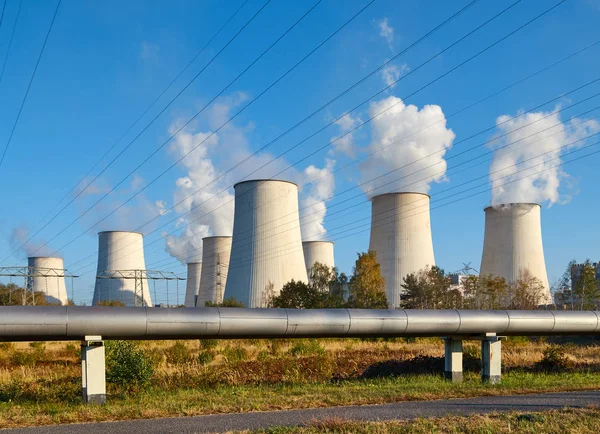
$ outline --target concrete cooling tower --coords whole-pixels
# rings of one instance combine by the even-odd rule
[[[484,243],[480,274],[502,277],[509,283],[518,280],[521,273],[527,269],[531,276],[538,278],[542,283],[545,289],[543,296],[545,303],[551,303],[551,298],[546,269],[542,242],[540,205],[533,203],[511,203],[485,208],[485,224]]]
[[[185,307],[196,307],[196,300],[199,291],[201,279],[202,263],[187,263],[187,279],[186,284],[185,303]]]
[[[66,305],[68,301],[64,275],[64,263],[62,258],[54,257],[28,257],[28,265],[30,268],[29,284],[33,292],[39,292],[44,293],[48,303]]]
[[[258,307],[265,306],[272,295],[277,295],[285,283],[293,280],[307,282],[307,276],[303,253],[298,208],[298,188],[296,184],[287,181],[273,180],[253,180],[235,184],[235,203],[233,235],[230,265],[225,292],[226,299],[233,296],[248,307]]]
[[[127,306],[152,306],[148,283],[145,272],[145,265],[143,243],[143,235],[140,233],[119,231],[98,232],[99,240],[97,275],[92,305],[105,301],[118,301],[123,303]],[[114,278],[104,278],[109,276]]]
[[[313,266],[316,262],[323,264],[329,267],[334,267],[334,243],[329,241],[306,241],[302,243],[304,258],[308,276],[310,277],[310,273]]]
[[[425,268],[435,265],[430,220],[429,203],[430,199],[427,194],[417,193],[389,193],[376,196],[372,198],[372,212],[369,250],[375,251],[385,282],[387,300],[391,308],[397,308],[401,306],[401,297],[403,280],[408,274],[416,273]]]
[[[223,301],[228,274],[232,244],[232,237],[228,236],[203,237],[203,250],[202,255],[203,265],[202,276],[198,298],[197,307],[205,307],[206,302],[219,303]]]

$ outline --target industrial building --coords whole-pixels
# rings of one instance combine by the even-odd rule
[[[504,278],[507,283],[517,281],[526,269],[531,276],[540,280],[544,288],[543,303],[548,304],[552,303],[546,269],[542,240],[540,205],[535,203],[510,203],[485,208],[485,223],[484,242],[480,274],[484,276],[491,275]]]
[[[186,285],[185,302],[184,300],[185,307],[195,307],[201,282],[202,262],[195,262],[193,263],[187,263],[187,278]]]
[[[214,236],[202,238],[202,257],[203,265],[197,302],[196,307],[205,307],[206,302],[217,303],[222,303],[224,296],[228,273],[232,244],[232,236]]]
[[[143,237],[141,233],[121,231],[107,231],[98,233],[99,241],[97,274],[92,305],[105,301],[117,301],[129,306],[152,306],[145,266]]]
[[[298,186],[291,182],[279,180],[252,180],[238,183],[234,186],[235,192],[235,202],[233,234],[230,263],[224,297],[234,297],[249,307],[265,307],[271,297],[278,294],[285,283],[293,280],[307,282],[307,276],[303,253],[298,208]]]
[[[28,264],[30,275],[28,279],[28,285],[32,292],[40,292],[45,294],[45,298],[48,303],[66,305],[68,302],[64,273],[65,272],[63,259],[58,257],[28,257]]]
[[[429,195],[421,193],[407,193],[390,193],[374,196],[372,200],[372,213],[369,250],[375,251],[385,282],[387,300],[391,308],[397,308],[401,306],[402,283],[405,276],[435,265],[430,219]]]
[[[318,262],[331,268],[335,266],[334,259],[334,243],[330,241],[304,241],[302,244],[305,264],[307,269],[307,275],[310,277],[312,266]]]

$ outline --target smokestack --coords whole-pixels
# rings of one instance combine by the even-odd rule
[[[233,296],[248,307],[261,307],[266,305],[270,296],[278,295],[283,285],[291,280],[307,282],[307,277],[303,254],[298,209],[298,185],[287,181],[273,180],[254,180],[237,183],[235,187],[234,225],[230,265],[225,292],[226,299]]]
[[[425,268],[435,265],[430,221],[429,204],[430,199],[429,195],[421,193],[388,193],[372,197],[372,216],[369,249],[376,252],[382,275],[385,279],[386,295],[390,308],[400,308],[403,279],[409,274],[416,273]]]
[[[97,278],[92,305],[105,301],[118,301],[123,303],[127,306],[152,306],[148,283],[145,272],[145,265],[143,245],[143,237],[141,233],[121,231],[98,232],[99,240],[97,277],[110,275],[116,278]]]
[[[308,276],[310,277],[311,270],[316,261],[329,267],[334,267],[334,243],[329,241],[306,241],[302,243],[304,258]]]
[[[28,257],[28,266],[32,268],[29,280],[33,292],[41,292],[45,294],[45,298],[48,303],[66,305],[68,302],[64,274],[64,263],[62,258],[54,257]],[[45,276],[38,276],[42,274]]]
[[[202,256],[204,266],[202,272],[202,276],[198,298],[197,307],[205,307],[206,302],[219,303],[223,301],[228,274],[232,244],[232,236],[214,236],[202,238],[203,247]]]
[[[197,263],[187,263],[187,277],[186,286],[185,303],[185,307],[195,307],[201,280],[202,262]]]
[[[543,296],[546,303],[551,303],[551,299],[545,263],[542,241],[540,205],[535,203],[510,203],[485,208],[485,227],[483,252],[480,270],[480,275],[492,275],[504,278],[508,284],[519,279],[521,273],[527,269],[531,276],[535,277],[541,281],[545,289]]]

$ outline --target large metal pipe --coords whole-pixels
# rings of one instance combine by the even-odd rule
[[[100,336],[104,339],[158,339],[230,338],[351,337],[364,337],[467,336],[495,333],[499,335],[600,335],[600,311],[532,311],[422,310],[317,309],[313,310],[220,308],[178,309],[135,308],[94,306],[90,307],[69,306],[53,307],[8,306],[0,308],[0,341],[82,340],[86,336]]]

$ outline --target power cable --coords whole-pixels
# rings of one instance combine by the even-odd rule
[[[214,131],[213,135],[230,122],[277,84],[280,81],[302,63],[322,46],[332,38],[376,1],[372,0],[356,13],[340,27],[309,53],[306,55],[291,68],[289,69],[274,82],[227,121]],[[90,207],[81,215],[76,219],[70,223],[57,234],[49,240],[43,243],[37,250],[56,238],[69,228],[126,180],[130,176],[142,166],[198,116],[202,112],[198,112],[177,131],[173,134],[140,164],[107,193]],[[103,221],[146,189],[164,175],[192,152],[194,148],[170,166],[126,201],[119,206],[102,219],[94,224],[92,228]],[[63,246],[57,250],[60,250],[78,239],[88,231],[86,230]]]
[[[59,205],[75,191],[89,175],[126,136],[135,126],[165,94],[206,49],[212,42],[234,18],[249,0],[245,0],[216,32],[192,58],[187,64],[171,81],[141,114],[136,119],[129,127],[112,145],[85,174],[56,204],[40,221],[40,225],[57,209]],[[38,229],[20,246],[8,255],[9,257],[28,243],[59,216],[84,192],[89,188],[108,167],[108,165],[82,189],[62,208],[48,222]]]
[[[23,0],[20,0],[14,24],[12,29],[10,39],[9,37],[9,42],[2,66],[2,68],[0,71],[0,85],[1,85],[5,70],[7,62],[11,49],[17,25],[21,10]],[[2,14],[3,17],[5,8],[4,8]]]
[[[1,157],[0,158],[0,169],[1,167],[11,142],[19,120],[36,74],[39,65],[53,26],[62,0],[58,0],[57,5],[55,10],[49,27],[32,74],[24,96],[7,142]],[[4,71],[4,67],[3,66],[2,75]],[[2,77],[0,74],[0,81]],[[11,37],[11,43],[12,41],[12,35]],[[16,21],[15,24],[16,27]],[[8,52],[7,55],[8,58]]]
[[[122,155],[134,144],[137,140],[176,100],[219,56],[245,29],[262,11],[272,0],[267,0],[262,6],[234,35],[209,61],[169,102],[118,154],[92,179],[85,188],[77,193],[60,211],[57,215],[56,215],[34,234],[28,239],[30,240],[39,233],[46,227],[71,204],[94,182]],[[92,209],[101,201],[110,194],[131,175],[127,175],[127,177],[109,191],[93,205],[89,208],[65,229],[61,233]],[[166,144],[163,144],[152,153],[144,162],[144,163],[159,151]],[[18,248],[15,251],[23,247],[27,241]],[[43,243],[40,248],[47,244]],[[15,252],[14,252],[8,255],[10,256]]]
[[[6,8],[7,0],[5,0],[3,1],[2,10],[0,14],[0,30],[2,25],[2,24]]]

